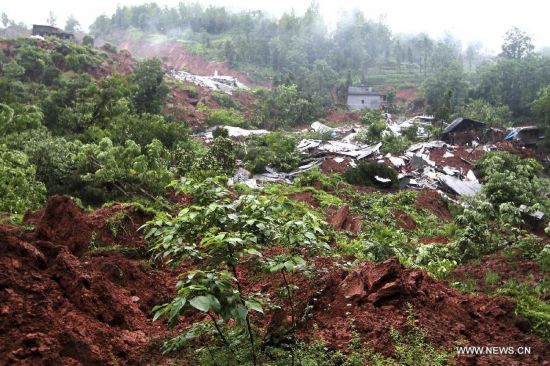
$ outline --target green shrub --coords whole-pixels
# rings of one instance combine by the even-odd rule
[[[214,139],[221,137],[228,138],[229,136],[229,132],[227,129],[220,126],[221,127],[218,127],[212,131],[212,135]]]
[[[486,154],[477,162],[476,167],[481,174],[484,185],[484,191],[489,201],[494,204],[498,204],[510,202],[518,206],[522,204],[529,206],[540,204],[550,213],[550,201],[544,197],[550,186],[548,179],[542,177],[543,168],[542,165],[533,159],[528,159],[505,152],[499,151]]]
[[[0,145],[0,212],[6,212],[11,214],[22,213],[30,209],[34,209],[44,202],[46,190],[44,184],[36,180],[35,176],[36,170],[34,166],[29,163],[28,156],[22,152],[9,150],[5,145]]]
[[[295,150],[296,144],[296,138],[291,135],[279,132],[275,132],[269,134],[253,137],[245,142],[246,146],[246,152],[243,157],[244,162],[249,170],[254,173],[263,173],[268,165],[279,171],[285,172],[289,172],[298,166],[301,158],[300,154]]]
[[[234,144],[229,138],[223,137],[217,137],[209,147],[208,151],[194,162],[192,169],[192,175],[199,177],[204,177],[220,175],[231,175],[235,167],[236,157]]]
[[[212,97],[222,108],[231,109],[239,109],[240,107],[239,103],[234,100],[231,96],[226,93],[219,91],[215,91],[212,93]]]
[[[207,119],[207,123],[212,126],[216,125],[219,126],[225,125],[229,126],[242,127],[244,126],[244,118],[241,113],[234,109],[214,109],[208,111]]]
[[[403,152],[412,145],[412,142],[406,138],[401,136],[397,136],[393,134],[387,134],[382,139],[382,145],[380,150],[383,154],[390,153],[399,153]]]
[[[398,176],[395,170],[383,164],[374,162],[360,162],[358,166],[347,170],[344,174],[344,178],[348,183],[352,184],[384,188],[397,187],[398,185]],[[389,181],[381,181],[375,178],[376,177],[383,179]]]
[[[531,325],[532,331],[543,338],[547,341],[550,341],[550,304],[539,298],[539,295],[534,293],[533,288],[529,285],[523,285],[515,283],[510,283],[498,290],[497,294],[509,296],[515,300],[517,304],[517,306],[515,310],[516,314],[520,315],[528,319]]]

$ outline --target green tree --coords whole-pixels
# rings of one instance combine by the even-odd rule
[[[475,99],[457,109],[453,117],[464,117],[487,122],[493,126],[500,127],[511,127],[513,119],[510,109],[505,105],[493,105],[481,99]]]
[[[531,105],[531,109],[534,114],[537,118],[540,124],[545,127],[550,127],[550,85],[541,89],[538,94],[537,98],[533,101]]]
[[[513,27],[507,31],[504,37],[504,42],[502,45],[502,51],[501,56],[507,58],[516,59],[520,59],[532,53],[534,49],[534,45],[532,43],[531,37],[525,32],[516,27]]]
[[[10,21],[6,13],[3,12],[1,15],[1,20],[4,27],[7,27],[10,22]]]
[[[160,59],[154,58],[139,63],[139,64],[134,73],[134,79],[137,89],[133,97],[133,106],[137,113],[146,113],[157,114],[161,111],[165,98],[168,93],[168,88],[164,80],[164,75],[165,73],[162,68],[162,63]]]
[[[19,65],[16,60],[13,60],[3,66],[3,70],[4,74],[8,79],[13,80],[21,80],[25,73],[25,68]]]
[[[97,144],[89,144],[82,147],[77,157],[79,165],[89,171],[82,175],[83,180],[102,187],[107,193],[116,190],[119,194],[110,194],[115,196],[130,197],[137,194],[152,197],[163,192],[165,187],[173,177],[172,171],[168,168],[171,157],[158,140],[154,140],[143,149],[132,140],[127,140],[124,146],[114,145],[110,139],[104,138]]]
[[[85,35],[82,40],[82,45],[85,46],[93,47],[94,45],[94,38],[89,35]]]
[[[53,12],[54,11],[50,10],[49,13],[48,17],[46,21],[50,26],[55,26],[57,22],[57,18]]]
[[[78,20],[71,14],[67,19],[66,22],[64,29],[66,32],[73,33],[77,32],[81,30],[81,26]]]
[[[21,152],[7,149],[5,145],[0,145],[0,212],[6,212],[11,214],[22,213],[30,209],[34,209],[44,202],[45,198],[45,188],[44,184],[36,180],[35,173],[35,167],[29,163],[27,155]]]

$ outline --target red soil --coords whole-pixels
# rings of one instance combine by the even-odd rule
[[[329,158],[322,161],[321,166],[321,170],[325,173],[342,173],[346,171],[350,166],[350,164],[352,160],[349,158],[345,158],[344,161],[340,162],[335,161],[333,158]]]
[[[97,256],[87,254],[80,258],[85,253],[94,232],[106,241],[115,240],[119,243],[139,245],[140,242],[122,230],[119,236],[113,237],[104,231],[106,223],[112,215],[127,209],[127,217],[121,221],[126,230],[133,231],[143,220],[143,215],[122,205],[115,205],[87,215],[76,207],[68,197],[53,196],[44,209],[26,217],[28,223],[35,223],[36,229],[28,234],[10,226],[0,226],[0,233],[0,364],[46,365],[103,365],[112,364],[116,361],[120,364],[141,364],[145,357],[152,357],[145,350],[158,338],[166,338],[168,331],[163,323],[153,324],[149,316],[153,306],[167,301],[174,293],[176,275],[166,270],[154,270],[144,261],[131,260],[120,254],[108,253]]]
[[[408,214],[400,209],[396,209],[394,212],[394,218],[396,221],[397,225],[403,229],[408,230],[412,230],[416,229],[416,223],[413,217],[412,217]]]
[[[446,237],[442,236],[434,236],[436,237],[431,237],[421,238],[420,241],[423,244],[429,244],[434,243],[445,244],[449,242],[449,241]]]
[[[349,271],[334,269],[318,280],[318,293],[309,301],[313,306],[311,317],[304,328],[299,331],[300,338],[310,341],[322,339],[331,347],[338,349],[345,349],[352,338],[352,331],[357,331],[362,340],[375,350],[387,355],[392,354],[392,342],[388,331],[392,328],[402,331],[406,330],[407,304],[411,304],[417,321],[417,325],[426,330],[429,341],[436,345],[454,349],[455,342],[460,341],[465,345],[483,345],[532,346],[532,356],[480,356],[475,358],[457,357],[456,362],[460,365],[501,365],[505,364],[540,365],[550,357],[550,349],[547,343],[535,336],[524,332],[517,325],[518,321],[513,314],[515,304],[510,300],[501,297],[475,296],[460,293],[429,277],[426,273],[401,266],[395,258],[385,262],[377,264],[363,263],[359,268]]]
[[[404,89],[399,89],[396,93],[396,94],[395,98],[397,102],[405,103],[409,103],[415,100],[417,93],[417,89],[415,88],[402,88]]]
[[[290,194],[289,197],[291,199],[297,201],[305,202],[306,203],[313,207],[319,207],[319,201],[314,197],[312,192],[310,191],[305,191],[301,192],[298,192]]]
[[[462,169],[465,174],[469,170],[475,170],[474,164],[484,153],[482,147],[478,147],[471,153],[467,151],[465,147],[459,146],[453,151],[449,151],[455,156],[446,158],[442,156],[448,151],[444,148],[434,148],[430,150],[430,160],[435,161],[437,166],[444,167],[442,166],[447,166],[458,169]]]
[[[232,69],[228,63],[219,61],[209,60],[197,55],[193,54],[188,50],[184,48],[182,44],[174,40],[166,40],[153,43],[140,41],[136,42],[129,36],[120,35],[125,38],[120,44],[118,48],[130,51],[134,56],[143,58],[160,57],[168,68],[187,71],[198,75],[213,76],[217,70],[218,75],[224,75],[236,77],[241,82],[248,85],[255,84],[250,75]]]
[[[452,220],[452,216],[449,211],[447,203],[436,191],[432,190],[426,190],[416,198],[416,208],[420,210],[425,209],[432,211],[438,218],[442,219],[447,221]]]
[[[326,220],[337,230],[342,231],[348,231],[354,233],[358,233],[361,231],[362,223],[362,216],[358,215],[351,214],[348,205],[344,205],[335,212],[332,210],[327,210],[327,216]]]
[[[52,197],[44,209],[36,213],[27,215],[27,222],[35,224],[37,228],[29,233],[9,225],[0,225],[0,364],[107,365],[116,362],[121,365],[167,364],[169,358],[159,355],[159,345],[174,334],[162,322],[152,323],[150,313],[153,306],[166,302],[174,295],[177,275],[190,267],[182,266],[177,272],[151,267],[147,261],[130,259],[119,253],[96,253],[88,251],[86,240],[101,238],[107,242],[142,245],[141,232],[126,236],[123,228],[114,235],[111,222],[118,222],[131,233],[148,216],[126,205],[117,204],[86,214],[77,208],[68,197]],[[312,306],[308,320],[298,325],[298,337],[311,341],[323,338],[330,347],[345,350],[352,336],[352,324],[363,341],[376,350],[387,355],[393,353],[389,328],[405,331],[407,304],[412,304],[419,325],[427,331],[429,341],[436,345],[451,348],[458,339],[467,345],[482,345],[531,346],[533,354],[520,359],[513,356],[497,356],[458,360],[458,364],[496,365],[508,364],[537,365],[550,358],[550,350],[542,339],[521,330],[514,315],[514,304],[507,299],[463,294],[429,277],[423,272],[403,268],[395,259],[378,264],[363,262],[352,270],[344,270],[341,264],[346,258],[308,257],[304,251],[302,255],[314,267],[312,276],[299,273],[289,274],[289,281],[300,289],[294,293],[298,319],[308,306]],[[289,307],[285,299],[276,297],[283,285],[281,274],[258,273],[252,266],[240,265],[237,272],[245,293],[261,291],[282,308],[276,311],[269,310],[265,316],[254,314],[253,320],[265,334],[275,331],[289,322]],[[439,196],[426,192],[420,202],[442,214],[449,213],[441,204]],[[204,314],[191,312],[181,317],[178,331],[188,327],[191,323],[204,320]],[[274,247],[263,253],[270,256],[283,253],[285,248]],[[347,220],[350,216],[344,207],[333,217]]]
[[[358,113],[352,112],[347,112],[335,110],[331,110],[325,117],[326,120],[333,122],[339,123],[354,122],[358,122],[361,118],[361,117]]]

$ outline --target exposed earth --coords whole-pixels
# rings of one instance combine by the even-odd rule
[[[182,318],[177,328],[172,332],[162,321],[152,322],[151,308],[167,301],[173,296],[178,273],[186,271],[186,266],[173,270],[152,265],[148,260],[140,226],[149,218],[147,214],[134,206],[118,204],[85,214],[69,197],[52,196],[43,210],[26,215],[25,222],[33,228],[26,230],[8,225],[0,225],[0,364],[47,365],[118,365],[168,364],[170,358],[160,354],[159,347],[162,342],[203,317],[197,314]],[[405,268],[394,258],[379,264],[361,262],[348,269],[342,265],[343,259],[315,257],[308,259],[315,264],[316,274],[311,277],[292,274],[290,280],[300,288],[296,296],[296,308],[301,309],[312,306],[308,320],[298,326],[298,337],[306,341],[325,340],[330,347],[345,350],[352,337],[352,329],[375,350],[389,356],[393,351],[389,332],[391,328],[406,331],[408,304],[413,306],[417,323],[426,331],[430,342],[437,346],[452,348],[457,340],[461,345],[532,346],[532,356],[457,357],[458,365],[543,365],[550,357],[550,350],[542,339],[529,333],[523,321],[514,315],[515,304],[507,298],[465,294],[429,277],[425,272]],[[261,274],[250,280],[246,268],[238,268],[246,291],[260,291],[275,299],[282,280],[274,275]],[[431,209],[443,219],[449,218],[449,212],[437,194],[428,191],[419,197],[417,204]],[[266,332],[272,331],[288,318],[279,312],[268,313],[257,322]],[[345,225],[346,220],[355,221],[344,206],[333,217],[333,225]],[[487,258],[491,268],[506,276],[506,269],[500,270],[499,257]],[[396,212],[405,227],[413,225],[414,220]],[[467,265],[455,272],[458,277],[462,271],[476,272],[475,266]],[[294,199],[313,201],[307,194],[299,194]],[[123,251],[110,250],[117,245],[130,249]],[[530,271],[529,263],[522,263]]]

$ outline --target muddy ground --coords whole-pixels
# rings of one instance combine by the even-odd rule
[[[174,271],[149,264],[146,250],[124,253],[99,249],[117,245],[127,248],[145,249],[141,232],[135,231],[150,217],[132,206],[117,204],[87,214],[78,208],[69,197],[53,196],[43,210],[28,214],[25,221],[34,228],[27,230],[9,225],[0,225],[0,365],[125,365],[168,364],[169,357],[160,355],[160,344],[194,322],[204,318],[198,314],[186,314],[173,332],[162,322],[151,322],[151,308],[167,301],[173,296],[178,274],[187,270],[185,266]],[[506,298],[464,294],[442,282],[432,279],[424,272],[403,267],[394,259],[378,264],[363,262],[348,268],[343,265],[345,258],[314,257],[307,260],[315,266],[310,276],[294,274],[289,280],[300,288],[296,293],[296,309],[310,309],[310,316],[299,326],[298,337],[306,341],[324,340],[330,348],[345,350],[352,337],[352,330],[356,329],[361,339],[371,348],[386,355],[392,355],[393,349],[389,331],[392,327],[405,332],[408,304],[412,305],[419,326],[426,330],[429,340],[437,346],[452,349],[457,342],[465,345],[532,346],[532,355],[528,357],[500,356],[456,359],[459,365],[541,365],[550,358],[550,348],[543,340],[529,333],[523,321],[514,315],[515,304]],[[276,275],[250,273],[251,269],[240,267],[238,273],[246,291],[261,291],[281,305],[282,310],[255,317],[254,321],[267,333],[288,322],[288,305],[276,295],[284,281]],[[419,205],[433,207],[443,219],[449,214],[443,204],[428,192],[418,200]],[[402,218],[406,226],[411,224],[407,218]]]

